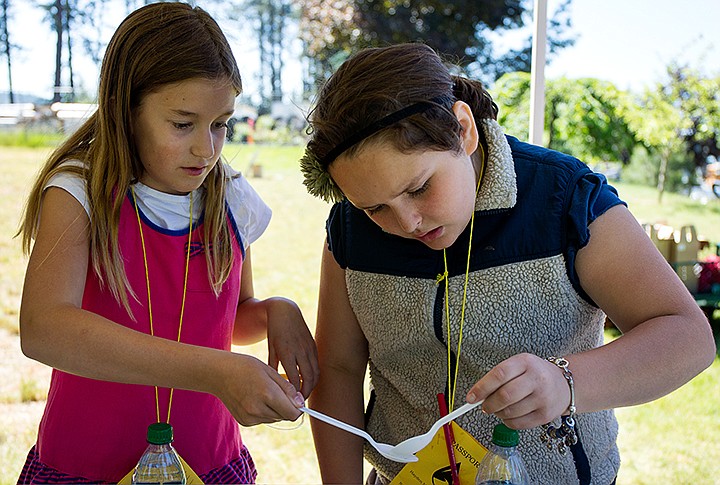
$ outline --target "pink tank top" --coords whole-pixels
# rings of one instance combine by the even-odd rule
[[[148,425],[157,421],[154,387],[106,382],[85,378],[53,370],[47,404],[40,426],[37,449],[42,462],[62,472],[95,480],[118,481],[132,469],[147,446],[145,438]],[[238,458],[242,444],[238,424],[219,399],[210,394],[181,390],[174,390],[170,422],[174,429],[174,447],[196,473],[202,474]],[[237,231],[230,216],[235,260],[231,274],[217,299],[208,282],[204,248],[201,241],[202,221],[193,228],[186,300],[181,342],[229,351],[239,297],[242,253]],[[155,336],[176,341],[182,298],[188,231],[169,231],[155,226],[141,215],[149,268]],[[130,300],[136,323],[99,283],[92,269],[88,271],[82,307],[117,323],[144,333],[150,333],[145,272],[140,237],[134,205],[127,196],[121,210],[119,240],[128,279],[139,301]],[[160,420],[166,420],[170,389],[159,388]]]

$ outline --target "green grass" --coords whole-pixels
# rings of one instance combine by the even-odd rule
[[[620,425],[619,443],[622,461],[618,485],[669,483],[715,484],[720,473],[720,360],[716,359],[713,365],[694,380],[667,396],[648,404],[616,410]],[[314,329],[321,249],[324,239],[324,224],[329,206],[306,194],[296,164],[303,151],[298,147],[283,147],[231,145],[226,148],[226,156],[236,169],[248,174],[251,163],[262,166],[262,178],[249,178],[252,184],[274,211],[273,219],[268,230],[252,249],[255,290],[259,298],[277,294],[297,300],[310,327]],[[0,324],[16,332],[18,307],[25,262],[14,234],[28,185],[49,149],[30,149],[3,147],[0,151],[0,189],[3,195],[0,207],[0,260],[3,268],[0,274]],[[253,455],[259,470],[258,482],[269,484],[311,484],[320,482],[308,420],[295,430],[285,430],[263,425],[243,429],[243,438]],[[621,197],[628,201],[632,212],[643,222],[663,221],[676,226],[691,223],[712,242],[720,242],[720,203],[703,206],[673,194],[666,194],[660,207],[654,189],[617,183]],[[39,403],[19,403],[16,396],[6,405],[0,395],[0,484],[14,484],[28,450],[34,441],[37,421],[12,421],[7,410],[23,406],[33,409],[39,419]],[[262,359],[268,355],[265,345],[261,343],[250,347],[235,347],[236,351],[250,353]]]
[[[59,133],[50,130],[49,128],[44,130],[30,130],[22,128],[4,129],[0,130],[0,146],[30,147],[34,148],[54,146],[63,139],[63,135]]]
[[[0,274],[0,327],[13,331],[17,331],[17,313],[19,306],[22,278],[24,274],[26,260],[22,254],[19,239],[12,239],[17,231],[21,213],[25,202],[25,198],[32,180],[45,158],[49,155],[51,148],[31,149],[16,147],[1,147],[0,152],[0,236],[0,266],[2,270]]]
[[[662,199],[662,203],[658,203],[657,189],[650,187],[613,182],[621,198],[628,203],[628,207],[638,220],[644,223],[662,223],[676,228],[690,224],[695,225],[698,235],[713,243],[720,243],[720,198],[705,205],[679,194],[665,193]]]
[[[47,397],[47,391],[44,385],[42,385],[34,378],[26,378],[22,377],[20,385],[20,402],[26,403],[36,401],[45,401]]]
[[[618,484],[653,485],[661,483],[707,485],[717,484],[720,476],[720,385],[720,361],[717,357],[712,366],[683,387],[653,402],[633,407],[617,409],[616,413],[620,424],[619,444],[622,462]]]

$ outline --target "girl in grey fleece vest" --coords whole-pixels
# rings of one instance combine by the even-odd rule
[[[403,44],[362,51],[345,62],[323,88],[310,118],[313,133],[301,163],[309,193],[337,203],[331,208],[322,265],[316,337],[321,364],[320,381],[310,398],[311,407],[367,430],[376,440],[393,444],[426,431],[439,416],[436,394],[451,396],[449,405],[483,401],[482,410],[459,418],[457,423],[486,446],[498,420],[521,432],[520,446],[533,484],[613,484],[620,464],[616,442],[617,424],[611,408],[647,402],[676,389],[713,362],[715,347],[709,325],[689,293],[604,178],[573,157],[522,142],[504,134],[496,122],[497,107],[479,82],[451,75],[437,54],[423,44]],[[324,483],[362,483],[363,441],[356,437],[313,420],[313,432]],[[364,455],[375,468],[371,480],[388,484],[404,465],[385,459],[366,445]],[[603,346],[603,325],[606,313],[625,335]],[[365,417],[363,385],[368,364],[372,390]]]

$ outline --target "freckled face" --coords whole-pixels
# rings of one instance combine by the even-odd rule
[[[144,97],[139,106],[133,113],[132,125],[133,137],[144,171],[140,179],[142,183],[160,191],[173,194],[186,194],[200,186],[219,159],[224,143],[228,120],[233,113],[236,91],[227,79],[211,80],[198,78],[164,86]]]
[[[433,249],[441,249],[451,246],[467,225],[474,209],[476,181],[475,172],[469,155],[452,151],[432,151],[409,153],[400,152],[386,142],[368,145],[351,157],[341,156],[329,167],[330,175],[353,205],[365,211],[368,216],[386,232],[405,238],[416,239]]]

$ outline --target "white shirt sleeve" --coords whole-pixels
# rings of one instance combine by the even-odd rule
[[[87,188],[86,181],[77,174],[69,172],[60,172],[52,177],[47,183],[44,189],[51,187],[55,187],[62,188],[73,196],[84,208],[90,218],[90,210],[87,193]],[[72,165],[82,167],[83,162],[75,160],[64,161],[62,165]]]
[[[272,214],[271,210],[242,174],[236,171],[229,165],[225,163],[225,173],[228,178],[226,188],[226,200],[240,236],[244,248],[248,247],[260,237],[268,227]],[[157,192],[138,183],[137,191],[140,208],[154,223],[162,227],[177,230],[187,227],[187,210],[183,208],[179,213],[175,215],[175,207],[178,201],[173,200],[171,204],[162,197],[177,197]],[[61,188],[65,190],[78,200],[90,218],[90,212],[85,179],[73,173],[63,172],[54,176],[48,181],[46,188],[53,186]],[[69,161],[63,163],[83,166],[81,161]]]
[[[242,240],[243,245],[246,249],[263,234],[268,227],[272,214],[271,210],[242,174],[226,164],[226,173],[229,178],[226,188],[226,199]]]

